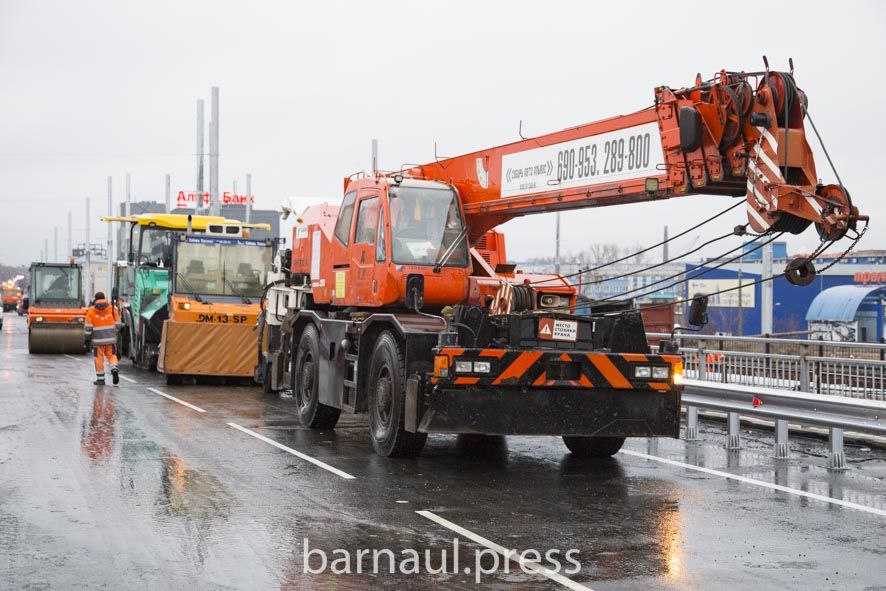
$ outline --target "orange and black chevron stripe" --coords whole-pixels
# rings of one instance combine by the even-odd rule
[[[479,349],[441,348],[436,355],[448,357],[449,374],[445,376],[435,376],[434,383],[462,386],[483,386],[506,387],[510,386],[589,388],[673,390],[674,386],[669,382],[634,378],[634,365],[659,366],[670,366],[670,375],[682,361],[679,356],[665,355],[648,355],[623,353],[542,351],[538,350],[520,351],[501,349]],[[474,373],[455,373],[456,361],[489,361],[492,369],[488,374]]]

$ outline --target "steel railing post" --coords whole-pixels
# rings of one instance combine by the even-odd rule
[[[698,407],[692,406],[687,406],[687,422],[685,438],[686,441],[699,441],[698,424]]]
[[[727,445],[727,449],[732,450],[740,449],[740,415],[736,412],[728,412],[728,426]]]
[[[829,446],[828,469],[833,470],[842,470],[846,469],[843,439],[843,429],[832,427],[829,430]]]
[[[799,381],[800,392],[810,392],[809,368],[805,346],[799,358],[799,370],[800,372]]]
[[[707,380],[707,374],[704,341],[698,340],[697,354],[698,380]]]
[[[780,419],[775,422],[775,452],[774,457],[777,459],[789,459],[789,445],[788,440],[789,436],[788,427],[788,421]]]

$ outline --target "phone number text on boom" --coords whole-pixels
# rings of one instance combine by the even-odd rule
[[[577,148],[564,149],[558,152],[557,173],[558,180],[562,181],[614,174],[626,171],[645,169],[649,166],[650,154],[650,133],[629,136],[627,141],[623,138],[615,139],[603,142],[602,148],[597,144],[590,144]]]

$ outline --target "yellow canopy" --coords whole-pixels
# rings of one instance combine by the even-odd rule
[[[151,213],[126,217],[110,216],[100,218],[106,222],[121,222],[136,223],[142,226],[155,226],[177,230],[186,230],[188,225],[188,214],[167,214]],[[244,228],[259,229],[271,231],[271,226],[267,224],[252,224],[217,216],[191,215],[191,228],[196,231],[205,231],[210,224],[238,225]]]

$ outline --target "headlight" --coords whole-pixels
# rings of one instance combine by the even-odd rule
[[[652,376],[654,379],[667,380],[669,376],[669,367],[652,367]]]
[[[634,378],[640,378],[647,379],[651,377],[651,366],[634,366]]]
[[[683,377],[682,369],[678,370],[675,370],[675,371],[673,375],[673,382],[675,385],[679,385],[683,384],[683,380],[684,376]]]
[[[491,363],[488,361],[477,361],[473,363],[474,373],[490,373],[491,369]]]
[[[43,317],[41,316],[39,316],[35,318],[36,323],[37,322],[41,322],[43,321]]]
[[[455,369],[456,373],[472,373],[472,361],[465,361],[457,360],[455,363]]]

